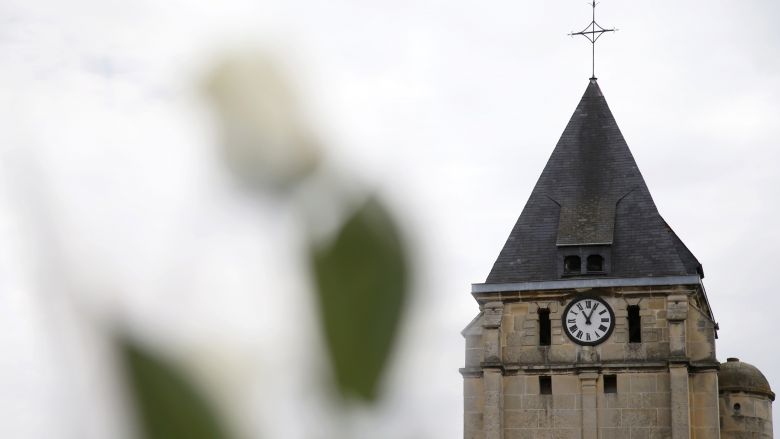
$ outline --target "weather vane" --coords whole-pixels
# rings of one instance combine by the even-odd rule
[[[595,0],[592,0],[591,5],[593,10],[592,21],[586,28],[579,32],[573,32],[568,35],[570,36],[581,35],[588,39],[592,45],[592,80],[598,79],[595,76],[595,43],[604,33],[618,31],[614,28],[608,29],[604,28],[595,21],[595,9],[597,4]]]

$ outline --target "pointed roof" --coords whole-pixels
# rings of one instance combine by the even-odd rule
[[[596,81],[592,79],[561,137],[485,283],[505,283],[556,280],[560,279],[560,249],[575,246],[604,246],[611,251],[611,269],[600,277],[625,278],[688,275],[703,276],[700,264],[659,214],[639,169]]]

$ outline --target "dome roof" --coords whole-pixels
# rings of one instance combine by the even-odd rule
[[[769,397],[774,402],[775,395],[772,391],[767,380],[758,368],[750,364],[743,362],[736,358],[728,358],[726,363],[722,363],[718,372],[719,388],[719,392],[742,392],[758,394]]]

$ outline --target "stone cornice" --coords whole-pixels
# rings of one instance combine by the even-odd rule
[[[695,275],[679,276],[648,277],[638,278],[588,278],[566,279],[551,281],[508,283],[480,283],[472,284],[472,294],[510,292],[536,291],[593,288],[628,287],[661,286],[694,285],[701,286],[701,278]]]

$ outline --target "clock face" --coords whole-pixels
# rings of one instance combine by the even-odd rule
[[[595,345],[601,343],[607,339],[613,330],[615,325],[615,321],[614,312],[604,300],[596,297],[578,297],[571,301],[564,311],[562,319],[564,330],[570,339],[576,343],[582,345]]]

